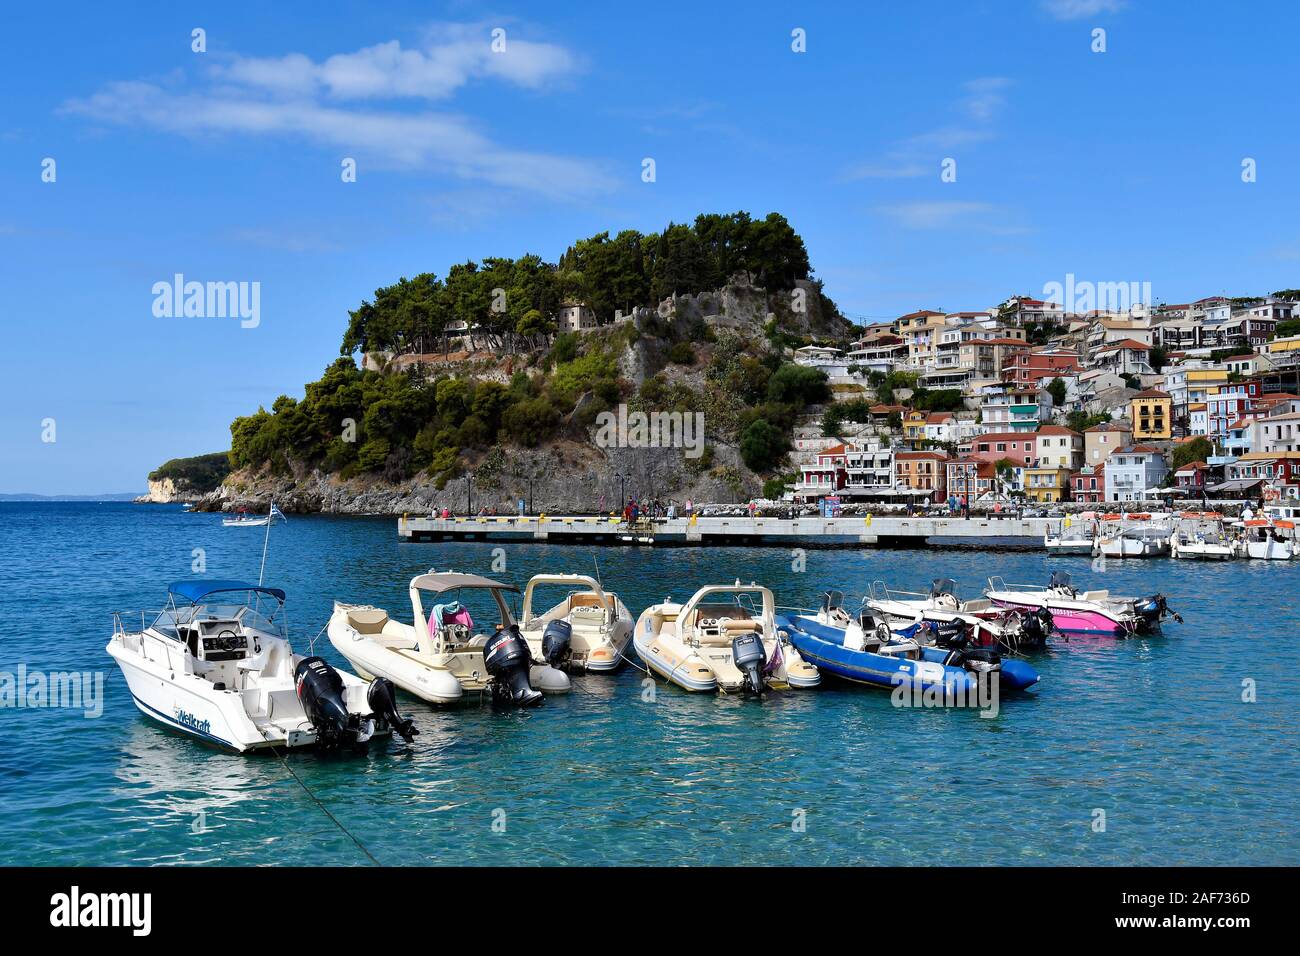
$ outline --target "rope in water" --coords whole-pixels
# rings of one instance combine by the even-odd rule
[[[383,866],[380,862],[359,839],[342,822],[337,819],[296,773],[289,764],[282,753],[277,748],[271,747],[272,752],[280,759],[282,764],[293,778],[327,818],[358,847],[374,866]]]

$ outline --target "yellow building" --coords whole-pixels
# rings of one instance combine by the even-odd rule
[[[1072,470],[1061,467],[1033,467],[1024,469],[1024,490],[1027,497],[1037,502],[1058,502],[1066,500],[1068,496],[1069,482]]]
[[[905,441],[916,442],[925,438],[925,428],[928,418],[928,412],[914,410],[908,412],[903,419],[903,436]]]
[[[1172,412],[1173,400],[1168,393],[1155,389],[1149,389],[1137,393],[1130,401],[1130,419],[1132,423],[1132,437],[1135,442],[1158,440],[1168,440],[1172,438],[1173,416]]]

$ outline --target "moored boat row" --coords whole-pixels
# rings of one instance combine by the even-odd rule
[[[166,726],[235,751],[304,747],[365,749],[370,740],[397,733],[409,742],[418,731],[397,709],[396,690],[439,706],[479,698],[525,708],[571,690],[571,675],[611,673],[636,654],[649,672],[687,691],[761,696],[769,691],[815,689],[825,673],[857,684],[938,692],[946,698],[974,692],[984,680],[1016,692],[1039,683],[1038,671],[1016,655],[1043,649],[1051,632],[1077,632],[1124,637],[1154,631],[1171,611],[1162,595],[1126,599],[1101,591],[1077,592],[1066,575],[1056,573],[1047,587],[1008,586],[995,576],[980,599],[960,601],[952,579],[935,579],[928,593],[896,590],[876,581],[852,612],[840,591],[828,590],[817,609],[778,607],[771,589],[752,582],[700,587],[684,604],[667,599],[645,609],[634,625],[627,606],[594,577],[577,574],[539,574],[522,591],[522,613],[513,612],[518,588],[476,574],[433,570],[410,579],[411,624],[374,605],[337,602],[326,628],[331,643],[356,672],[338,671],[320,656],[296,654],[288,641],[282,590],[238,581],[180,581],[170,586],[164,610],[141,614],[140,630],[129,630],[119,612],[107,651],[119,664],[138,709]],[[559,589],[559,600],[540,595]]]
[[[1169,557],[1185,560],[1213,561],[1240,558],[1259,560],[1292,560],[1300,556],[1293,519],[1268,514],[1231,521],[1218,512],[1186,511],[1174,514],[1129,513],[1121,514],[1101,514],[1087,512],[1064,519],[1044,532],[1044,548],[1054,555],[1083,554],[1110,559]]]

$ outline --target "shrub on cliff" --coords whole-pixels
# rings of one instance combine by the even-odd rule
[[[743,461],[753,472],[768,472],[785,457],[790,447],[786,433],[766,420],[759,418],[750,423],[741,435],[739,451]]]
[[[509,440],[526,447],[533,447],[550,439],[556,433],[560,420],[560,414],[546,397],[540,397],[521,402],[509,408],[503,416],[502,429],[504,435]]]
[[[826,374],[818,369],[792,364],[784,364],[773,373],[768,384],[768,398],[772,401],[800,406],[828,401],[832,397]]]

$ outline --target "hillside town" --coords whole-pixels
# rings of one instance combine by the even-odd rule
[[[905,503],[923,506],[986,507],[996,503],[1139,503],[1145,501],[1275,501],[1300,497],[1300,320],[1289,290],[1261,299],[1204,298],[1190,303],[1071,313],[1056,302],[1017,295],[991,310],[971,312],[915,311],[891,321],[864,325],[851,343],[811,344],[796,349],[794,361],[825,372],[836,399],[817,421],[810,416],[797,428],[784,499],[801,503]]]

